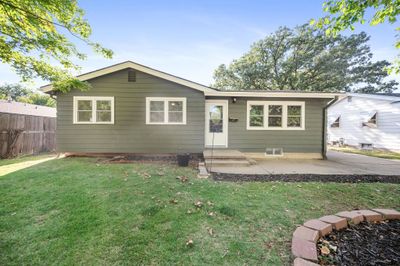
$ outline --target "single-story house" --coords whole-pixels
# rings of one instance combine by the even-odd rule
[[[347,95],[328,108],[328,140],[330,144],[345,145],[351,146],[363,149],[381,149],[395,151],[400,151],[400,94],[366,94],[348,93]]]
[[[126,153],[141,154],[202,153],[204,149],[214,146],[215,148],[237,150],[248,155],[322,158],[325,153],[325,108],[337,98],[339,94],[329,93],[318,93],[294,91],[221,91],[145,66],[133,62],[127,61],[78,76],[80,80],[89,82],[92,88],[87,91],[73,90],[67,93],[54,92],[52,85],[42,86],[42,91],[57,96],[57,148],[59,152],[80,153]]]

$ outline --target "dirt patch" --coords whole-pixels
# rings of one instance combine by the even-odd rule
[[[221,181],[244,182],[251,181],[268,182],[272,181],[291,182],[324,182],[347,183],[391,183],[400,184],[400,175],[333,175],[302,174],[283,174],[263,175],[251,174],[249,175],[241,174],[213,173],[212,172],[212,176],[214,180]]]
[[[354,225],[344,230],[334,232],[320,239],[318,243],[319,261],[320,265],[400,265],[400,220],[394,221],[386,221],[375,223],[369,223],[365,222],[358,225]]]
[[[103,158],[100,158],[96,161],[99,163],[115,163],[119,164],[130,163],[149,163],[162,164],[177,165],[177,159],[176,155],[120,155],[116,156]],[[196,168],[197,168],[198,164],[201,159],[198,155],[192,155],[190,156],[189,167]]]

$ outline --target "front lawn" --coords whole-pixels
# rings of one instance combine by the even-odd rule
[[[197,179],[195,170],[160,164],[98,164],[95,159],[83,158],[67,158],[48,161],[9,173],[0,177],[0,265],[84,265],[129,264],[155,265],[159,264],[202,265],[241,265],[245,264],[286,265],[291,264],[290,247],[291,236],[296,226],[308,219],[356,208],[400,208],[400,184],[358,184],[258,182],[250,183],[234,183]],[[194,245],[185,245],[191,239]]]

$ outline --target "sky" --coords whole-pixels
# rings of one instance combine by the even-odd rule
[[[79,41],[70,36],[80,50],[86,52],[88,56],[86,61],[74,61],[82,67],[79,73],[84,73],[117,63],[129,60],[209,86],[213,81],[213,72],[221,64],[228,64],[248,51],[252,44],[277,30],[281,26],[292,27],[306,23],[313,18],[318,18],[324,15],[322,8],[323,1],[315,0],[216,0],[156,1],[100,0],[96,1],[82,0],[78,3],[86,12],[85,16],[91,25],[93,33],[91,39],[114,51],[114,56],[112,60],[103,58]],[[370,44],[375,60],[393,60],[399,51],[394,48],[395,34],[393,25],[384,24],[375,27],[358,25],[354,32],[366,31],[371,37]],[[20,81],[19,77],[15,74],[9,66],[0,63],[0,83],[15,83]],[[26,84],[28,87],[35,88],[48,83],[37,78],[33,83]],[[400,76],[393,76],[396,80],[400,81]]]

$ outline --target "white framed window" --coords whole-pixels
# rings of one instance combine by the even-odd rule
[[[182,97],[178,98],[166,97],[146,97],[146,124],[163,125],[186,125],[186,98]]]
[[[73,96],[73,124],[114,124],[114,97],[92,96]]]
[[[305,130],[305,103],[297,101],[247,101],[247,130]]]

